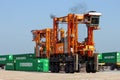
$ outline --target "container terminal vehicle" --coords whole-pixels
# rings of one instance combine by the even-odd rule
[[[98,55],[98,59],[99,65],[98,63],[99,67],[99,70],[105,70],[106,67],[109,67],[111,69],[109,70],[114,70],[115,69],[120,70],[120,52],[106,52],[104,53],[99,53]]]
[[[94,33],[93,35],[94,30],[99,30],[99,19],[101,15],[101,13],[98,13],[94,11],[90,11],[90,12],[83,14],[68,14],[67,16],[59,17],[54,17],[53,20],[53,28],[50,29],[50,28],[39,30],[32,30],[33,38],[33,42],[34,40],[36,44],[35,49],[35,54],[36,58],[48,58],[50,61],[50,71],[53,72],[57,73],[62,70],[66,72],[66,73],[70,73],[79,72],[80,70],[80,64],[81,66],[84,62],[86,65],[86,71],[87,73],[94,72],[92,73],[96,72],[97,62],[97,56],[95,53],[94,55],[95,51],[94,38],[93,40],[94,35]],[[79,24],[85,24],[87,29],[87,39],[86,37],[84,41],[79,41],[78,38],[78,33],[81,31],[78,31]],[[59,27],[59,24],[67,24],[67,29],[65,33],[65,30]]]

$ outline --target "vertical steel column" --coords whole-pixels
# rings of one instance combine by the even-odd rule
[[[36,57],[40,57],[39,54],[40,56],[39,52],[40,54],[39,45],[40,38],[40,34],[37,30],[36,37],[37,37],[36,40],[36,54],[35,52],[36,56]]]
[[[49,58],[50,54],[50,29],[46,29],[46,57]]]
[[[67,36],[68,40],[68,54],[70,54],[71,50],[71,20],[72,14],[68,14],[68,32],[67,30],[68,34]]]
[[[79,51],[78,50],[77,48],[78,44],[78,24],[77,15],[75,18],[75,23],[74,21],[75,25],[75,52]]]
[[[87,43],[88,47],[93,46],[94,48],[94,44],[93,33],[94,28],[89,26],[87,27],[88,31],[88,36]],[[88,50],[88,56],[91,57],[93,56],[93,50]]]
[[[57,52],[56,49],[57,51],[56,47],[56,43],[58,42],[58,30],[57,32],[58,27],[58,23],[57,18],[54,18],[53,21],[53,34],[54,32],[53,37],[53,47],[54,45],[53,50],[53,54]]]

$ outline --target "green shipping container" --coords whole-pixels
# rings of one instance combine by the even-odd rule
[[[12,60],[13,60],[13,55],[0,55],[0,64],[6,64],[7,61]]]
[[[117,61],[117,53],[115,52],[111,52],[109,53],[102,53],[102,56],[103,62],[108,63],[116,63]]]
[[[120,63],[120,52],[111,52],[107,53],[101,53],[103,54],[99,53],[98,58],[99,63]]]
[[[120,52],[117,52],[117,63],[120,63]]]
[[[42,63],[42,72],[48,72],[49,70],[49,59],[40,59],[40,63]]]
[[[15,70],[15,65],[13,60],[11,61],[7,61],[5,66],[5,70]]]
[[[48,72],[49,70],[49,61],[48,60],[40,59],[28,59],[24,60],[16,60],[16,65],[15,63],[16,69],[16,70],[21,71],[35,71],[44,72]]]
[[[35,56],[35,54],[30,53],[28,54],[19,54],[13,55],[15,60],[24,60],[32,58],[36,57]]]
[[[100,52],[98,55],[98,59],[102,59],[102,54]]]
[[[98,62],[100,63],[104,63],[102,57],[102,53],[99,53],[98,56]]]

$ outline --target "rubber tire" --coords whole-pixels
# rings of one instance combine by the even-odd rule
[[[4,69],[4,66],[2,66],[1,69]]]
[[[78,70],[76,71],[77,73],[80,72],[80,65],[78,63]]]
[[[114,64],[113,66],[112,64],[110,67],[110,70],[114,70],[115,68]]]
[[[89,63],[87,61],[86,66],[86,72],[89,73],[91,72],[91,67]]]
[[[96,70],[94,68],[94,63],[93,63],[89,66],[91,67],[90,70],[92,73],[96,73]]]
[[[51,72],[54,73],[55,73],[55,69],[54,62],[52,62],[51,65]]]
[[[69,68],[70,73],[74,73],[74,64],[72,63],[70,63]]]
[[[92,73],[96,73],[96,71],[94,67],[95,64],[92,64],[91,67],[92,70],[91,71]]]
[[[120,68],[117,68],[117,70],[120,70]]]
[[[59,73],[59,66],[60,68],[59,63],[56,62],[54,66],[55,66],[55,72],[58,73]]]
[[[69,65],[70,64],[66,63],[65,68],[65,73],[69,73]]]

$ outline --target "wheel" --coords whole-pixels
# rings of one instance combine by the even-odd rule
[[[70,63],[69,68],[70,73],[74,73],[74,64],[72,63]]]
[[[96,65],[98,64],[94,62],[96,61],[95,56],[94,57],[90,57],[87,59],[86,66],[86,72],[89,73],[91,72],[94,73],[96,72],[96,68],[95,63]]]
[[[4,69],[4,66],[2,66],[1,69]]]
[[[117,69],[118,70],[120,70],[119,66]]]
[[[60,67],[59,63],[56,62],[54,66],[55,66],[55,72],[58,73],[59,73],[59,69]]]
[[[53,65],[51,62],[50,69],[53,74],[54,70]]]
[[[78,70],[76,70],[76,72],[80,72],[80,65],[78,63]]]
[[[114,64],[113,66],[112,64],[110,67],[110,70],[114,70],[115,68]]]
[[[70,64],[66,63],[65,68],[65,73],[69,73],[69,65]]]
[[[54,63],[53,61],[50,66],[51,72],[54,73],[55,72],[55,68]]]
[[[91,71],[92,73],[96,73],[96,71],[94,67],[94,63],[92,63],[91,66]]]
[[[86,66],[86,72],[89,73],[91,72],[90,67],[90,65],[87,61]]]

